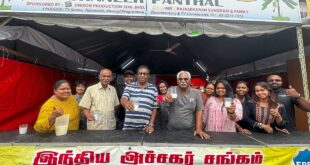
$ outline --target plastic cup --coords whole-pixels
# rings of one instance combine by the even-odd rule
[[[23,124],[19,125],[19,134],[26,134],[27,132],[28,124]]]
[[[134,110],[138,110],[139,108],[139,101],[135,100],[132,101],[134,106]]]
[[[68,130],[69,120],[69,115],[67,114],[56,118],[55,125],[55,132],[56,136],[59,136],[66,135]]]
[[[225,97],[224,100],[224,106],[227,108],[231,107],[232,99],[233,98]]]
[[[97,111],[93,111],[92,114],[97,122],[98,119],[99,121],[99,112]]]
[[[204,89],[205,91],[204,86],[200,86],[199,89],[202,93],[204,93]]]
[[[174,99],[178,98],[177,97],[177,89],[175,88],[171,88],[171,97]]]
[[[67,134],[68,126],[66,125],[62,125],[64,126],[56,126],[55,129],[56,136],[60,136],[65,135]]]

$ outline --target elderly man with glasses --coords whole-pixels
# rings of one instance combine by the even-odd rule
[[[125,118],[124,123],[123,130],[142,130],[149,134],[154,132],[154,123],[157,111],[158,106],[157,99],[158,94],[156,86],[148,82],[150,75],[150,69],[144,65],[140,65],[137,70],[137,81],[126,86],[124,90],[123,94],[121,98],[121,104],[126,110]]]
[[[286,111],[289,123],[288,128],[291,129],[295,129],[295,115],[294,104],[302,110],[308,112],[310,112],[310,102],[303,98],[299,92],[297,92],[290,84],[288,89],[285,89],[281,86],[283,85],[282,78],[278,75],[274,74],[267,76],[267,82],[272,88],[276,95],[279,102],[285,106]]]
[[[194,131],[194,135],[198,135],[203,139],[208,139],[211,137],[203,131],[202,126],[202,110],[203,108],[202,99],[199,91],[190,87],[190,82],[191,76],[189,72],[185,71],[180,71],[177,75],[177,82],[178,86],[173,86],[169,88],[167,93],[163,99],[165,102],[169,103],[168,108],[169,112],[168,125],[167,124],[168,129],[173,131],[182,130],[189,130]]]

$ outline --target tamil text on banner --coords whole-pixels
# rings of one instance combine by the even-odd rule
[[[278,165],[288,165],[292,164],[299,165],[306,165],[310,163],[310,147],[273,147],[251,148],[236,148],[204,147],[154,147],[132,146],[88,146],[66,147],[50,147],[28,146],[0,146],[0,164],[8,164],[12,165],[17,164],[32,164],[36,165],[43,164],[47,165],[68,164],[110,164],[114,165],[118,164],[174,164],[187,165],[218,164],[255,164]]]

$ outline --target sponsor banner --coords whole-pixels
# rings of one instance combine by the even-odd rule
[[[36,12],[43,13],[49,13],[72,14],[84,14],[105,15],[113,15],[136,16],[146,16],[146,3],[144,3],[144,0],[95,0],[44,0],[1,0],[3,5],[0,6],[0,11],[24,12],[28,12],[32,13]]]
[[[17,164],[32,164],[36,165],[41,164],[49,165],[64,164],[85,164],[110,164],[114,165],[118,164],[181,164],[185,165],[202,164],[265,164],[270,165],[279,164],[283,165],[287,164],[304,165],[310,164],[310,147],[284,147],[240,148],[229,148],[207,147],[157,147],[135,146],[88,146],[66,147],[49,147],[27,146],[0,146],[0,164],[8,164],[12,165]]]
[[[48,0],[0,0],[0,11],[9,12],[26,12],[33,13],[37,12],[42,13],[79,14],[105,15],[128,16],[140,16],[176,18],[201,19],[239,20],[244,21],[286,22],[291,23],[300,23],[299,2],[298,0]]]
[[[170,0],[153,0],[148,2],[148,12],[147,10],[149,16],[172,17],[192,18],[209,19],[239,20],[254,21],[281,22],[300,22],[299,5],[299,0]]]

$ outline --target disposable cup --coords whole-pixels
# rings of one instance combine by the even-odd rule
[[[19,134],[26,134],[27,132],[28,124],[23,124],[19,125]]]
[[[139,102],[138,100],[134,100],[132,101],[134,106],[134,110],[139,110],[139,105],[140,107]]]
[[[224,105],[227,109],[228,108],[230,107],[232,102],[232,98],[226,97],[224,99]]]

